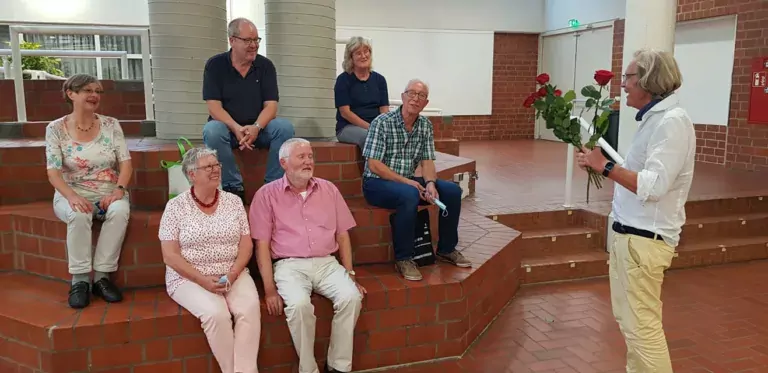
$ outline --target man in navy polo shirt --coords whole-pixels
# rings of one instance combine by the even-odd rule
[[[281,178],[284,172],[279,163],[278,151],[283,143],[294,136],[294,127],[287,119],[277,118],[279,96],[276,71],[273,63],[265,57],[257,54],[260,40],[257,28],[249,19],[238,18],[231,21],[228,26],[230,50],[212,57],[206,63],[203,81],[203,98],[207,104],[210,118],[203,130],[203,140],[207,147],[217,150],[219,160],[222,166],[222,183],[224,190],[238,195],[244,200],[243,180],[235,160],[233,149],[250,150],[255,147],[269,149],[265,178],[265,183]]]

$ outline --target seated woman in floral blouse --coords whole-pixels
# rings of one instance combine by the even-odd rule
[[[109,275],[117,270],[121,250],[130,214],[130,205],[126,189],[133,173],[130,156],[120,124],[116,119],[94,113],[98,108],[103,90],[99,81],[93,76],[78,74],[67,79],[63,85],[64,98],[72,107],[71,113],[50,123],[46,129],[46,158],[48,179],[55,189],[53,204],[55,215],[67,224],[67,235],[66,242],[69,270],[73,277],[68,302],[72,308],[85,308],[90,302],[90,292],[108,302],[118,302],[122,300],[122,293],[111,281]],[[103,221],[95,252],[92,252],[92,222],[94,218]],[[90,277],[93,269],[93,286]]]
[[[257,373],[257,360],[260,338],[260,313],[259,294],[246,266],[254,252],[246,211],[238,195],[218,190],[221,180],[221,166],[214,150],[206,148],[194,148],[185,153],[182,162],[182,170],[192,185],[191,189],[176,196],[167,203],[160,222],[159,233],[163,257],[166,264],[166,281],[167,291],[171,298],[200,320],[209,345],[222,373]]]

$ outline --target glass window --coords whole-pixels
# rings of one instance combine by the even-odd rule
[[[100,49],[103,51],[125,51],[129,54],[141,54],[141,40],[140,36],[124,36],[104,35],[100,35]]]
[[[59,50],[95,50],[95,40],[94,35],[55,35],[33,34],[24,34],[25,41],[40,44],[42,49]],[[61,69],[64,73],[66,77],[81,73],[97,76],[96,58],[60,58],[61,62]]]

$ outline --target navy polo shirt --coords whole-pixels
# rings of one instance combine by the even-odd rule
[[[389,102],[387,84],[385,78],[377,72],[371,71],[369,78],[363,82],[353,73],[342,72],[337,78],[334,90],[335,96],[335,105],[337,109],[336,119],[337,119],[336,131],[337,133],[350,122],[343,118],[338,108],[342,106],[349,105],[351,111],[365,121],[369,123],[380,114],[379,108],[382,106],[389,106]]]
[[[279,101],[276,71],[273,63],[267,58],[261,55],[257,55],[245,77],[242,76],[232,64],[231,50],[211,57],[205,64],[203,81],[203,100],[216,100],[221,101],[223,107],[236,122],[241,125],[249,125],[254,124],[262,110],[264,101]],[[209,120],[213,119],[209,115]],[[262,122],[262,126],[267,124]]]

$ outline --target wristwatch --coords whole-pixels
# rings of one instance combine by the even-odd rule
[[[347,273],[352,276],[356,276],[356,274],[354,270],[347,270]]]
[[[615,165],[615,163],[610,161],[608,161],[603,170],[602,174],[604,177],[608,177],[609,174],[612,170]]]

